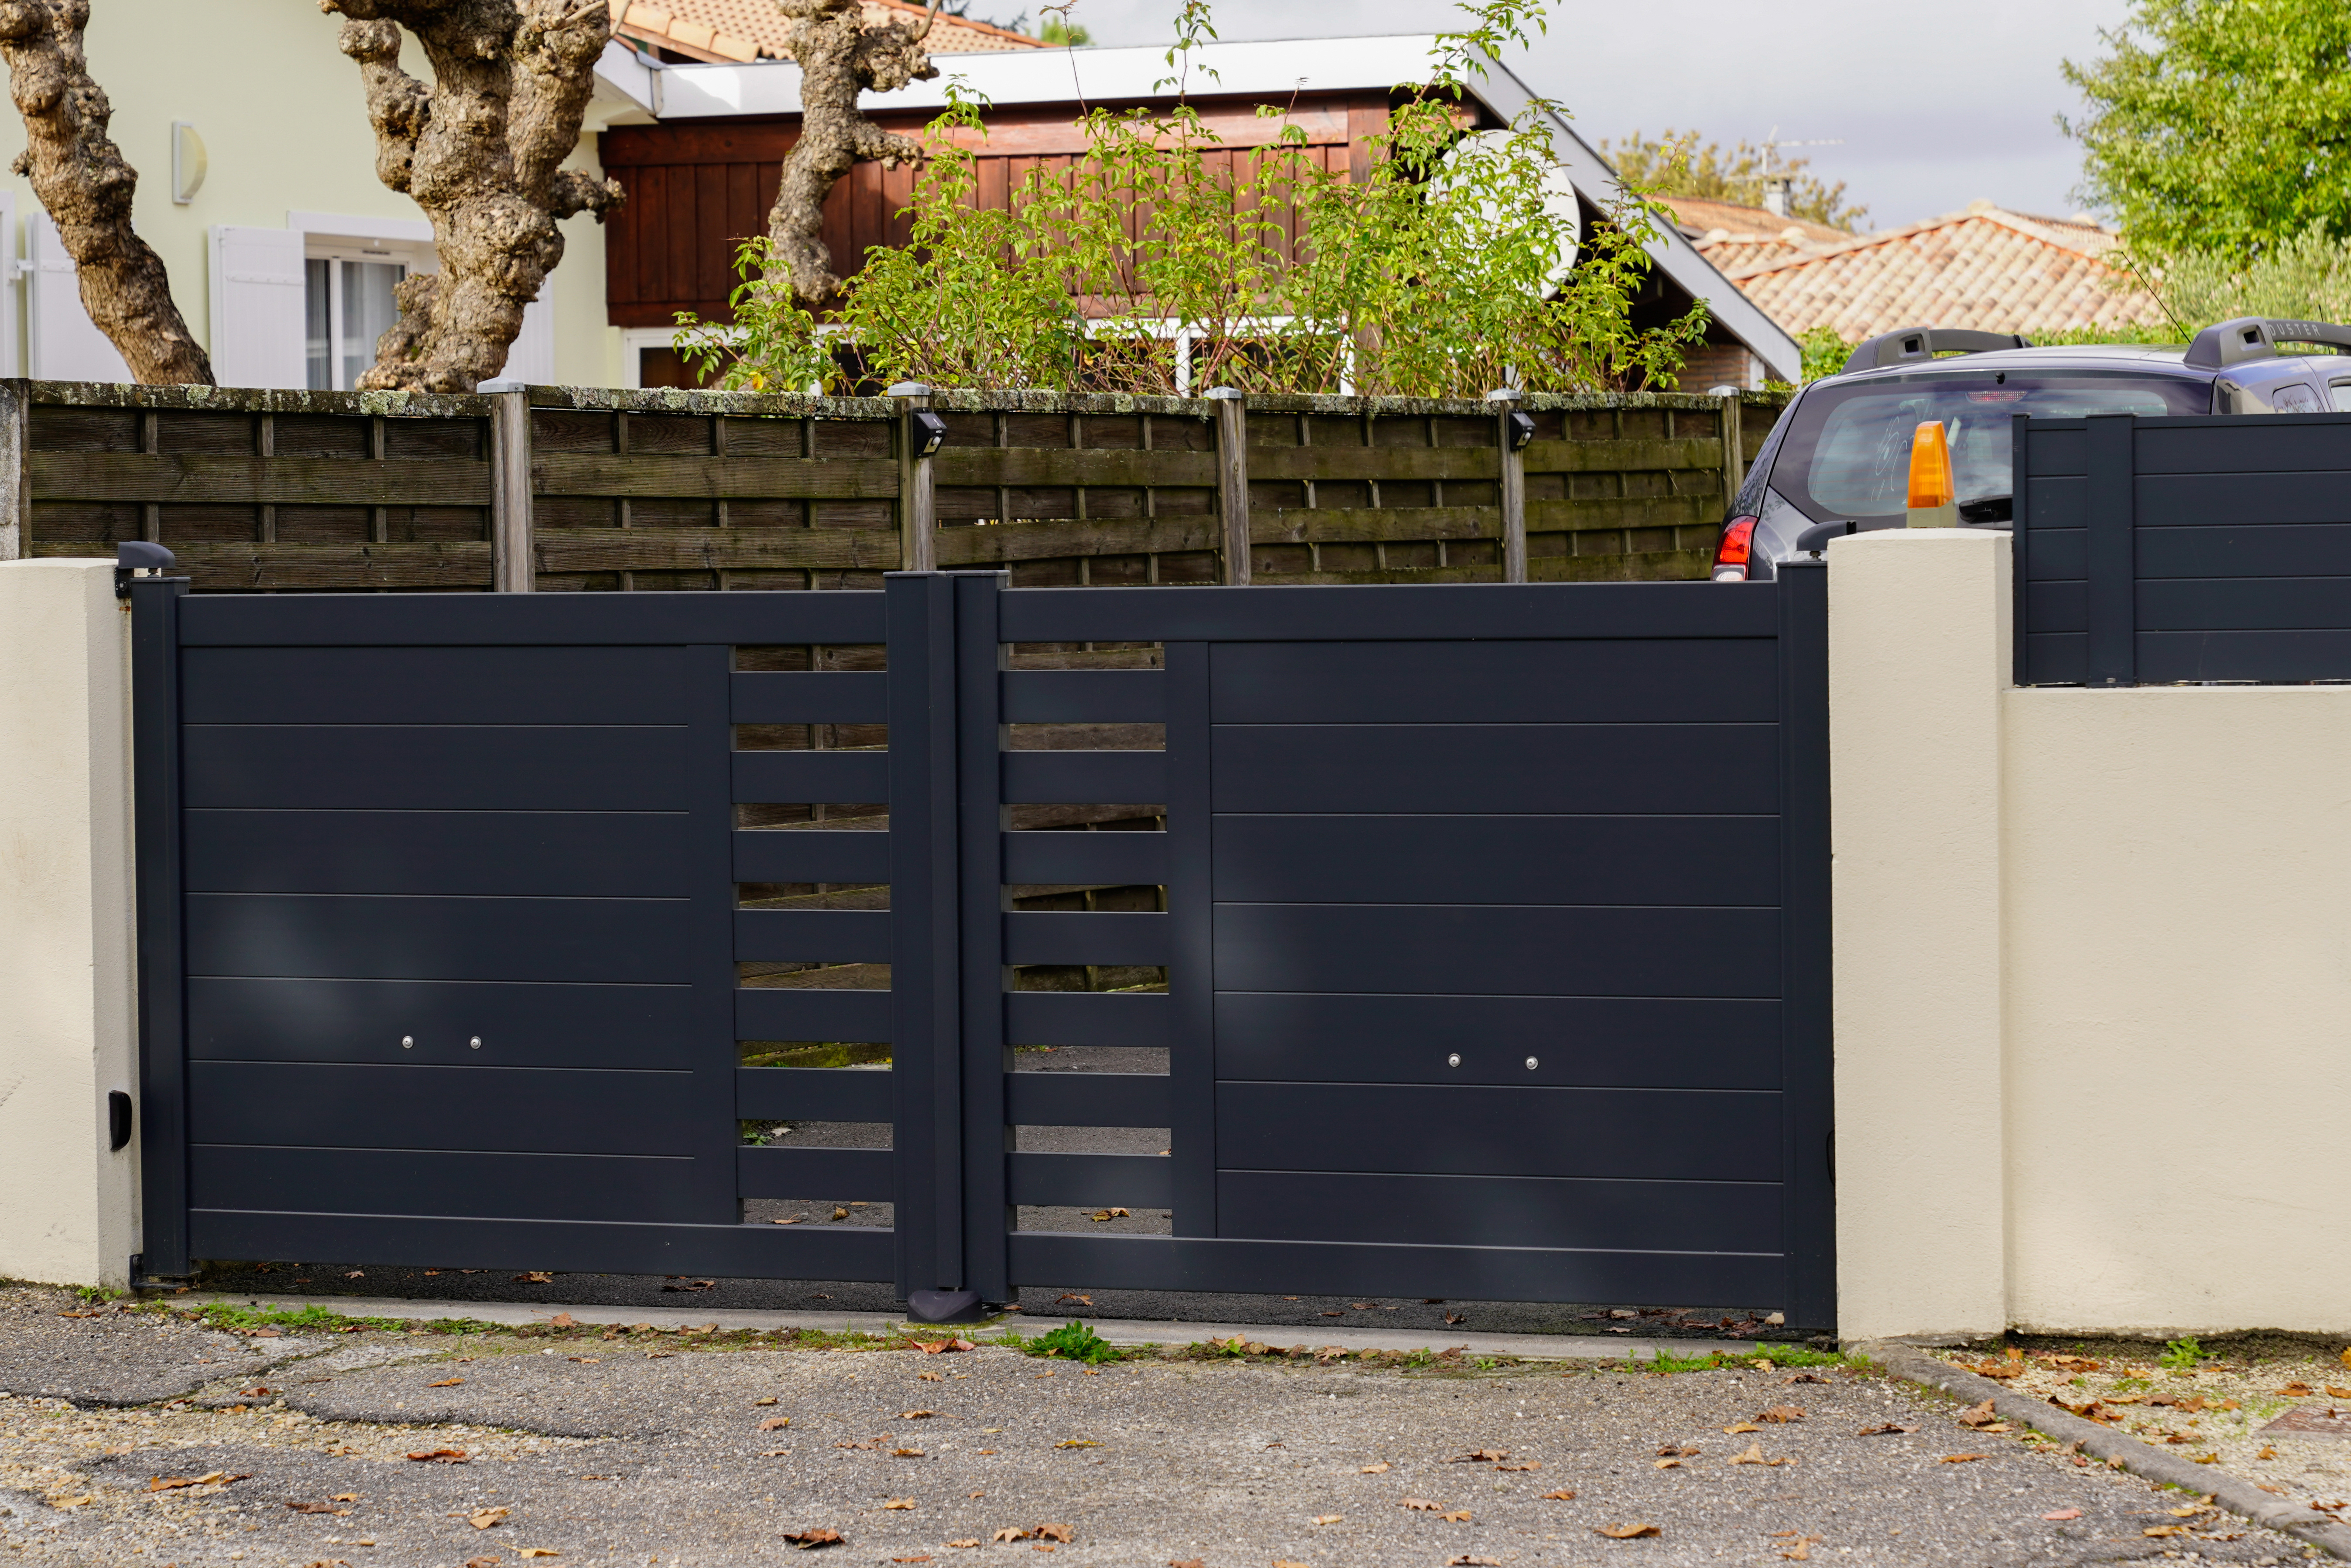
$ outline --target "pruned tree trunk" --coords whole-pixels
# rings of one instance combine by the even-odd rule
[[[76,265],[80,298],[90,319],[118,350],[136,380],[142,384],[212,384],[214,380],[207,355],[192,336],[171,294],[165,264],[132,228],[131,213],[137,176],[110,136],[110,101],[88,71],[82,34],[89,16],[89,0],[0,0],[0,54],[9,68],[12,97],[25,121],[28,143],[11,168],[28,179]]]
[[[564,252],[559,221],[586,211],[601,219],[623,196],[618,183],[559,167],[576,146],[596,62],[611,33],[608,0],[319,0],[321,10],[344,15],[339,47],[360,66],[381,183],[412,197],[432,221],[441,271],[410,277],[396,287],[401,318],[379,340],[377,362],[359,382],[360,388],[465,392],[500,371],[524,314]],[[399,67],[402,26],[417,37],[434,69],[430,89]]]
[[[800,136],[785,156],[777,199],[769,214],[770,272],[781,267],[801,305],[814,309],[841,287],[821,234],[823,205],[835,183],[859,161],[880,161],[887,167],[920,159],[923,149],[910,138],[883,131],[864,115],[857,101],[862,90],[886,91],[939,75],[923,45],[940,5],[934,0],[921,23],[866,27],[860,0],[780,0],[780,8],[793,22],[788,47],[802,73]]]

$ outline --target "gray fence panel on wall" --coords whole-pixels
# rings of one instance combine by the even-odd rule
[[[2015,661],[2018,684],[2115,686],[2221,681],[2285,683],[2351,680],[2351,414],[2015,420]]]

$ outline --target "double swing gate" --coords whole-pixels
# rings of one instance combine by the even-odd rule
[[[146,1270],[167,1275],[215,1257],[893,1282],[921,1315],[1013,1299],[1018,1286],[1407,1295],[1779,1310],[1793,1327],[1831,1327],[1824,568],[1773,583],[1012,590],[999,574],[903,573],[880,591],[189,597],[180,579],[133,582]],[[890,1203],[890,1227],[746,1219],[746,1201],[816,1196]],[[744,1065],[747,1042],[866,1042],[888,1069]],[[885,726],[886,747],[750,749],[744,726]],[[1164,1155],[1024,1148],[1028,1129],[1165,1129]],[[1108,802],[1165,831],[1012,828],[1014,807]],[[742,1126],[886,1123],[888,1149],[750,1143]],[[1053,726],[1159,726],[1164,750],[1030,748]],[[1018,909],[1017,894],[1103,887],[1163,889],[1155,910]],[[1155,668],[1020,668],[1036,645],[1157,649]],[[1162,1234],[1035,1228],[1072,1205],[1166,1214]],[[778,908],[766,891],[886,885],[886,907]],[[1110,1047],[1153,1071],[1040,1071],[1040,1047]],[[775,668],[774,650],[876,646],[886,669]],[[1024,989],[1037,965],[1133,981],[1117,989]],[[776,805],[867,802],[778,827]]]

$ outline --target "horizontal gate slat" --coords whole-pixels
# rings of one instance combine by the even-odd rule
[[[180,610],[183,648],[211,646],[572,646],[819,643],[878,643],[886,641],[884,595],[880,591],[830,591],[795,595],[788,605],[769,596],[694,594],[371,595],[189,596]]]
[[[603,984],[689,984],[697,958],[692,904],[685,900],[458,898],[231,894],[191,894],[188,898],[187,966],[191,975]]]
[[[1780,1254],[1376,1245],[1023,1231],[1008,1236],[1011,1276],[1015,1282],[1060,1285],[1082,1281],[1094,1288],[1362,1296],[1395,1292],[1459,1299],[1550,1301],[1743,1302],[1758,1310],[1785,1310],[1786,1264]]]
[[[1565,628],[1590,638],[1771,637],[1778,633],[1778,601],[1772,584],[1716,584],[1699,592],[1682,583],[1481,585],[1469,593],[1452,586],[1366,586],[1341,595],[1322,587],[1137,587],[1094,592],[1053,589],[1010,589],[1000,595],[999,626],[1004,642],[1350,641],[1507,638],[1556,639]]]
[[[2172,632],[2326,632],[2351,630],[2351,576],[2325,577],[2305,574],[2282,578],[2142,580],[2136,583],[2137,629],[2141,633]],[[2331,670],[2312,670],[2312,676],[2338,673]]]
[[[737,672],[731,676],[732,721],[737,724],[792,724],[802,723],[878,724],[886,722],[887,674],[877,672]]]
[[[1218,647],[1211,682],[1212,714],[1218,724],[1510,724],[1773,722],[1778,716],[1776,645],[1771,639],[1554,639],[1541,641],[1255,643]]]
[[[694,891],[691,818],[684,812],[501,811],[359,811],[241,810],[187,811],[183,816],[184,883],[189,892],[360,894],[458,896],[686,897]]]
[[[1512,996],[1226,993],[1215,1000],[1216,1076],[1220,1080],[1621,1088],[1775,1090],[1782,1083],[1782,1004],[1776,1000]]]
[[[1018,1125],[1166,1128],[1171,1123],[1170,1079],[1165,1074],[1029,1071],[1011,1072],[1005,1077],[1007,1123]]]
[[[1165,1156],[1016,1152],[1007,1155],[1008,1198],[1014,1205],[1050,1207],[1115,1205],[1134,1207],[1168,1207],[1173,1200],[1173,1162]]]
[[[1228,815],[1216,818],[1212,856],[1217,896],[1231,902],[1765,906],[1778,904],[1780,861],[1776,818],[1341,815]]]
[[[1166,833],[1158,831],[1036,831],[1003,833],[1003,881],[1018,884],[1102,883],[1156,885],[1165,882],[1167,863]]]
[[[734,875],[737,881],[758,883],[886,883],[889,878],[889,838],[886,831],[805,829],[747,829],[733,834]]]
[[[891,960],[889,912],[738,910],[736,914],[735,958],[744,961],[858,963]]]
[[[1165,674],[1156,670],[1134,671],[1040,671],[1008,672],[1001,675],[1001,717],[1008,723],[1134,722],[1160,724],[1165,717]]]
[[[1575,814],[1711,814],[1733,800],[1744,810],[1766,814],[1779,810],[1779,731],[1774,725],[1219,725],[1215,733],[1213,805],[1217,812],[1413,812]]]
[[[497,1066],[497,1043],[486,1038],[475,1067],[196,1061],[188,1066],[189,1137],[192,1144],[560,1155],[679,1155],[706,1145],[692,1073],[646,1071],[553,1071]]]
[[[1164,751],[1008,751],[1001,753],[1002,800],[1011,804],[1106,803],[1157,803],[1165,800],[1166,773]]]
[[[2335,630],[2235,630],[2188,632],[2141,632],[2137,638],[2137,674],[2140,685],[2210,679],[2252,680],[2286,683],[2351,677],[2351,631]]]
[[[472,1066],[482,1059],[467,1043],[475,1036],[495,1043],[500,1065],[532,1068],[637,1068],[664,1066],[674,1041],[694,1031],[694,991],[686,985],[612,984],[607,971],[595,984],[545,984],[199,976],[187,980],[189,1054],[195,1060],[372,1062],[380,1064]]]
[[[890,1150],[848,1149],[815,1147],[745,1147],[737,1149],[739,1191],[743,1197],[772,1198],[890,1200],[893,1197],[893,1155]]]
[[[1696,907],[1219,904],[1213,937],[1217,986],[1233,991],[1757,998],[1775,998],[1781,989],[1780,919],[1777,910]]]
[[[889,758],[883,751],[737,751],[733,757],[734,800],[739,803],[877,803],[888,800]]]
[[[887,990],[748,987],[735,991],[736,1030],[738,1040],[874,1043],[891,1040],[891,995]]]
[[[1165,1048],[1170,1042],[1170,1004],[1165,993],[1107,993],[1017,991],[1005,994],[1005,1040],[1008,1044],[1029,1045]]]
[[[678,1221],[696,1214],[702,1182],[693,1158],[627,1156],[606,1153],[574,1155],[198,1145],[189,1150],[190,1204],[195,1208],[255,1209],[325,1194],[351,1211],[492,1218],[520,1212],[545,1220]]]
[[[186,649],[182,663],[183,719],[189,725],[676,725],[690,701],[684,650],[666,647],[200,647]]]
[[[1486,1176],[1410,1176],[1259,1171],[1217,1173],[1217,1234],[1246,1239],[1512,1248],[1562,1248],[1706,1252],[1782,1252],[1784,1193],[1779,1184]]]
[[[890,1122],[893,1117],[893,1078],[889,1070],[760,1068],[737,1069],[737,1116],[742,1118],[820,1121]]]
[[[1015,965],[1037,964],[1148,966],[1166,964],[1172,943],[1165,914],[1143,914],[1019,912],[1004,915],[1004,962]]]
[[[1522,1087],[1222,1082],[1216,1089],[1217,1160],[1219,1168],[1410,1176],[1577,1176],[1658,1180],[1778,1181],[1785,1169],[1780,1096],[1775,1093]]]
[[[323,726],[196,726],[183,730],[183,801],[189,809],[475,810],[665,810],[690,807],[692,768],[683,727]]]
[[[2214,579],[2351,576],[2351,523],[2268,526],[2257,525],[2187,526],[2142,531],[2134,538],[2135,563],[2141,582],[2173,578]],[[2083,552],[2076,548],[2070,572],[2053,560],[2044,570],[2043,557],[2054,554],[2050,539],[2035,526],[2031,539],[2032,574],[2034,578],[2084,578]]]
[[[894,1276],[894,1236],[890,1229],[872,1227],[594,1223],[513,1219],[454,1219],[404,1215],[196,1208],[190,1213],[189,1240],[199,1257],[343,1257],[423,1266],[795,1279],[831,1279],[890,1281]]]

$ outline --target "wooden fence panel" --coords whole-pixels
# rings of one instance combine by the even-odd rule
[[[153,538],[175,549],[200,591],[486,590],[493,585],[493,448],[492,398],[17,383],[26,447],[19,484],[27,554],[107,555],[120,539]],[[529,517],[509,540],[528,539],[532,576],[501,580],[542,591],[874,588],[904,561],[904,406],[893,400],[542,387],[528,390]],[[930,466],[940,568],[1009,570],[1017,586],[1184,584],[1225,581],[1214,401],[949,391],[930,400],[947,434]],[[1250,580],[1277,583],[1500,581],[1503,574],[1499,408],[1489,402],[1253,396],[1245,410]],[[1726,423],[1750,460],[1782,400],[1654,394],[1536,396],[1517,402],[1537,426],[1521,455],[1531,580],[1704,578],[1724,507]]]

